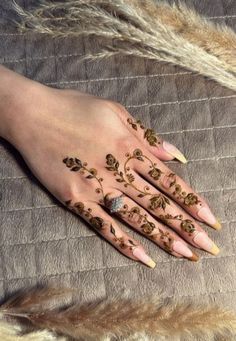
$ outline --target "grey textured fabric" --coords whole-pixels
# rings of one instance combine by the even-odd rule
[[[138,296],[157,291],[163,297],[180,297],[183,301],[190,297],[199,301],[216,301],[235,309],[236,305],[236,171],[236,94],[205,78],[178,67],[137,58],[120,56],[96,62],[79,62],[77,57],[89,50],[98,50],[102,41],[98,39],[51,39],[41,34],[19,35],[9,23],[9,19],[14,17],[9,0],[1,0],[0,9],[0,62],[10,68],[28,77],[52,86],[64,88],[75,88],[118,101],[124,105],[134,117],[142,119],[146,125],[152,127],[163,137],[178,146],[186,155],[189,161],[186,166],[174,161],[168,165],[187,181],[210,202],[211,207],[223,223],[222,232],[217,232],[209,227],[204,227],[220,247],[222,252],[216,257],[200,251],[201,260],[196,263],[177,259],[167,254],[152,243],[126,226],[122,226],[144,244],[149,253],[158,264],[154,270],[127,258],[114,249],[111,245],[97,235],[90,227],[59,204],[39,183],[29,172],[18,152],[4,140],[0,142],[0,280],[0,293],[2,298],[17,289],[38,283],[52,283],[80,287],[80,299],[84,302],[120,292],[124,288],[129,289],[132,296]],[[211,17],[215,22],[224,22],[236,29],[236,2],[232,0],[197,0],[187,2],[195,5],[199,12]],[[17,0],[19,4],[27,7],[35,1]]]

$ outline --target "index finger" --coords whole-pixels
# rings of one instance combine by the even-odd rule
[[[143,149],[135,149],[139,152],[134,152],[133,155],[135,159],[134,165],[134,169],[150,182],[173,199],[189,213],[198,220],[206,223],[217,230],[221,229],[221,225],[214,215],[210,209],[208,204],[204,198],[197,193],[180,177],[176,174],[161,161],[151,154],[149,151]]]

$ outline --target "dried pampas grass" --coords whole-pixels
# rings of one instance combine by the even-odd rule
[[[185,337],[189,340],[193,340],[198,336],[203,337],[205,341],[212,340],[216,337],[227,340],[236,335],[236,314],[220,307],[207,305],[205,306],[191,303],[187,304],[182,304],[171,301],[161,302],[157,295],[152,295],[138,299],[131,299],[125,292],[122,296],[118,295],[111,299],[105,298],[99,301],[86,304],[73,303],[66,307],[54,308],[48,308],[48,304],[56,298],[62,297],[70,292],[66,289],[41,288],[43,289],[33,289],[22,292],[8,301],[0,307],[0,314],[6,318],[17,319],[24,319],[31,322],[32,325],[41,329],[55,332],[60,335],[76,340],[93,341],[108,341],[123,340],[130,341],[145,340],[149,341],[154,340],[167,340],[175,341]],[[0,329],[0,338],[2,341],[1,334],[1,326]]]
[[[224,25],[216,25],[200,16],[193,10],[188,8],[184,5],[169,5],[163,1],[142,0],[72,0],[52,2],[44,0],[40,2],[39,6],[28,11],[15,4],[14,6],[21,19],[17,26],[21,32],[31,31],[48,34],[53,37],[64,36],[96,36],[108,39],[109,44],[104,46],[100,52],[94,54],[90,53],[80,59],[93,59],[108,57],[116,54],[131,55],[161,61],[173,63],[182,66],[218,81],[221,84],[232,89],[236,90],[236,35],[231,29]]]
[[[6,321],[2,319],[2,317],[0,314],[0,340],[3,341],[67,341],[67,339],[63,337],[59,337],[47,330],[33,331],[29,333],[23,333],[22,326],[21,328],[20,324],[12,323]]]

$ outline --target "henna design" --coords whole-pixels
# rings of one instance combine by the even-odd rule
[[[116,234],[115,228],[114,228],[111,223],[110,227],[110,231],[112,235],[113,234],[115,238],[113,238],[113,240],[119,243],[119,247],[122,249],[129,248],[132,252],[133,248],[134,248],[138,246],[138,244],[135,244],[132,240],[128,239],[129,244],[125,243],[124,237],[117,237]]]
[[[184,191],[182,189],[181,185],[176,183],[176,174],[174,173],[170,173],[169,175],[165,175],[163,181],[164,186],[170,188],[174,188],[174,192],[171,193],[179,200],[182,200],[185,205],[187,206],[191,206],[199,203],[200,201],[197,196],[193,193],[188,193],[188,194]]]
[[[169,187],[170,187],[174,186],[175,190],[173,193],[177,198],[178,199],[182,199],[185,205],[189,206],[194,205],[199,203],[200,201],[194,193],[187,193],[183,191],[180,185],[176,183],[176,176],[174,173],[170,173],[167,177],[171,178],[169,179],[170,181],[172,177],[172,181]],[[138,124],[141,129],[145,130],[144,133],[144,139],[148,139],[147,140],[151,146],[157,146],[157,144],[161,145],[162,141],[159,137],[158,137],[153,129],[145,128],[140,119],[135,121],[131,118],[127,118],[127,122],[131,125],[133,129],[137,131],[138,129]],[[151,175],[154,180],[159,180],[160,177],[162,172],[159,170],[154,169],[151,171],[149,171],[149,175]]]
[[[95,192],[99,194],[100,193],[102,193],[102,197],[104,197],[98,201],[101,203],[104,203],[104,199],[105,197],[102,184],[103,178],[99,178],[97,175],[97,170],[94,168],[87,168],[87,162],[81,163],[83,162],[79,159],[77,158],[67,157],[63,159],[63,163],[65,163],[68,168],[70,168],[71,171],[78,171],[79,173],[84,175],[86,171],[87,172],[90,174],[85,177],[88,179],[96,179],[99,184],[100,187],[95,189]]]
[[[156,208],[161,208],[165,210],[167,204],[171,204],[170,203],[169,199],[161,193],[157,194],[153,194],[149,192],[149,187],[145,186],[143,190],[141,190],[135,186],[134,182],[135,178],[134,178],[133,174],[129,173],[130,169],[128,166],[128,162],[132,159],[136,159],[143,162],[146,158],[150,163],[150,169],[149,174],[156,179],[159,179],[163,172],[156,167],[156,163],[153,163],[151,159],[144,155],[140,149],[135,149],[132,154],[128,153],[125,155],[127,159],[124,165],[124,171],[119,170],[119,163],[117,159],[111,154],[106,154],[106,162],[107,166],[106,167],[109,171],[113,171],[114,176],[120,176],[116,180],[117,182],[124,183],[124,187],[131,186],[139,192],[138,197],[151,196],[150,200],[150,204],[149,208],[153,210],[158,209]]]
[[[149,128],[144,128],[146,127],[142,124],[141,120],[137,120],[135,121],[130,118],[128,118],[127,121],[132,127],[133,129],[137,131],[138,129],[138,124],[140,128],[144,130],[144,139],[146,139],[149,143],[149,145],[154,146],[161,145],[162,141],[156,134],[154,130]]]
[[[150,239],[155,240],[159,238],[160,238],[161,241],[163,245],[163,247],[167,252],[172,253],[173,247],[174,239],[167,230],[166,232],[165,232],[154,224],[154,223],[148,220],[148,218],[147,214],[142,214],[140,208],[137,206],[131,207],[133,208],[129,209],[127,204],[123,205],[123,210],[119,210],[118,215],[127,216],[132,219],[135,213],[136,214],[138,215],[138,223],[141,224],[140,228],[142,229],[143,233],[147,235]],[[156,229],[157,231],[156,233],[152,234],[153,230]]]
[[[91,208],[85,209],[85,206],[83,202],[77,202],[72,205],[70,200],[69,200],[65,202],[65,205],[72,211],[87,218],[88,222],[97,230],[101,232],[107,229],[107,223],[101,217],[92,215],[92,210]],[[124,237],[117,237],[116,235],[116,231],[111,222],[109,228],[110,229],[110,233],[114,235],[113,241],[118,242],[120,248],[123,249],[128,248],[131,250],[135,247],[139,246],[132,241],[133,240],[128,239],[128,243],[124,241]]]
[[[65,202],[65,203],[68,208],[75,213],[76,213],[85,217],[89,222],[96,230],[101,231],[105,229],[105,225],[106,225],[104,221],[101,217],[95,216],[92,215],[92,210],[91,208],[85,209],[85,206],[83,202],[77,202],[72,205],[71,202],[71,200],[69,200]]]
[[[165,215],[160,215],[159,218],[165,223],[167,223],[169,219],[170,220],[177,220],[181,221],[181,222],[180,226],[182,230],[189,234],[190,237],[196,230],[196,228],[192,220],[188,219],[183,219],[183,215],[179,214],[181,215],[172,216],[171,214],[167,214]]]

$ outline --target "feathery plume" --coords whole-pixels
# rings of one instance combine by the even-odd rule
[[[53,37],[68,36],[96,36],[105,38],[109,43],[104,45],[99,53],[88,53],[80,58],[91,60],[108,57],[118,54],[128,55],[151,59],[176,64],[209,77],[236,91],[236,34],[229,28],[224,25],[216,25],[196,13],[193,9],[189,9],[184,5],[169,5],[163,1],[155,2],[151,0],[86,0],[71,0],[55,2],[45,0],[40,2],[39,6],[28,11],[23,10],[19,5],[15,4],[14,8],[22,20],[18,24],[19,32],[25,32],[30,31],[49,34]]]
[[[154,294],[149,296],[138,299],[117,295],[112,298],[105,298],[99,301],[85,304],[74,303],[67,308],[53,309],[33,309],[27,302],[34,302],[33,294],[26,292],[13,300],[17,305],[5,303],[3,311],[0,306],[0,313],[7,317],[25,318],[32,323],[35,327],[56,332],[59,335],[63,335],[67,337],[71,337],[76,340],[96,341],[109,340],[135,340],[135,335],[142,335],[148,340],[169,337],[174,341],[185,336],[192,340],[197,336],[204,336],[204,340],[211,340],[212,337],[227,337],[236,336],[236,314],[230,311],[214,305],[201,305],[192,303],[186,304],[181,304],[170,300],[165,302],[160,300],[158,296]],[[34,290],[36,306],[38,300],[36,296],[42,296],[40,291]],[[50,300],[50,291],[48,292],[44,289],[43,296]],[[18,307],[16,302],[23,302]],[[27,313],[28,307],[31,310]]]
[[[66,341],[68,340],[64,337],[59,337],[55,335],[51,332],[46,330],[34,331],[29,332],[31,333],[23,333],[22,329],[20,325],[20,324],[13,323],[2,320],[2,316],[0,314],[0,340],[3,341]]]

